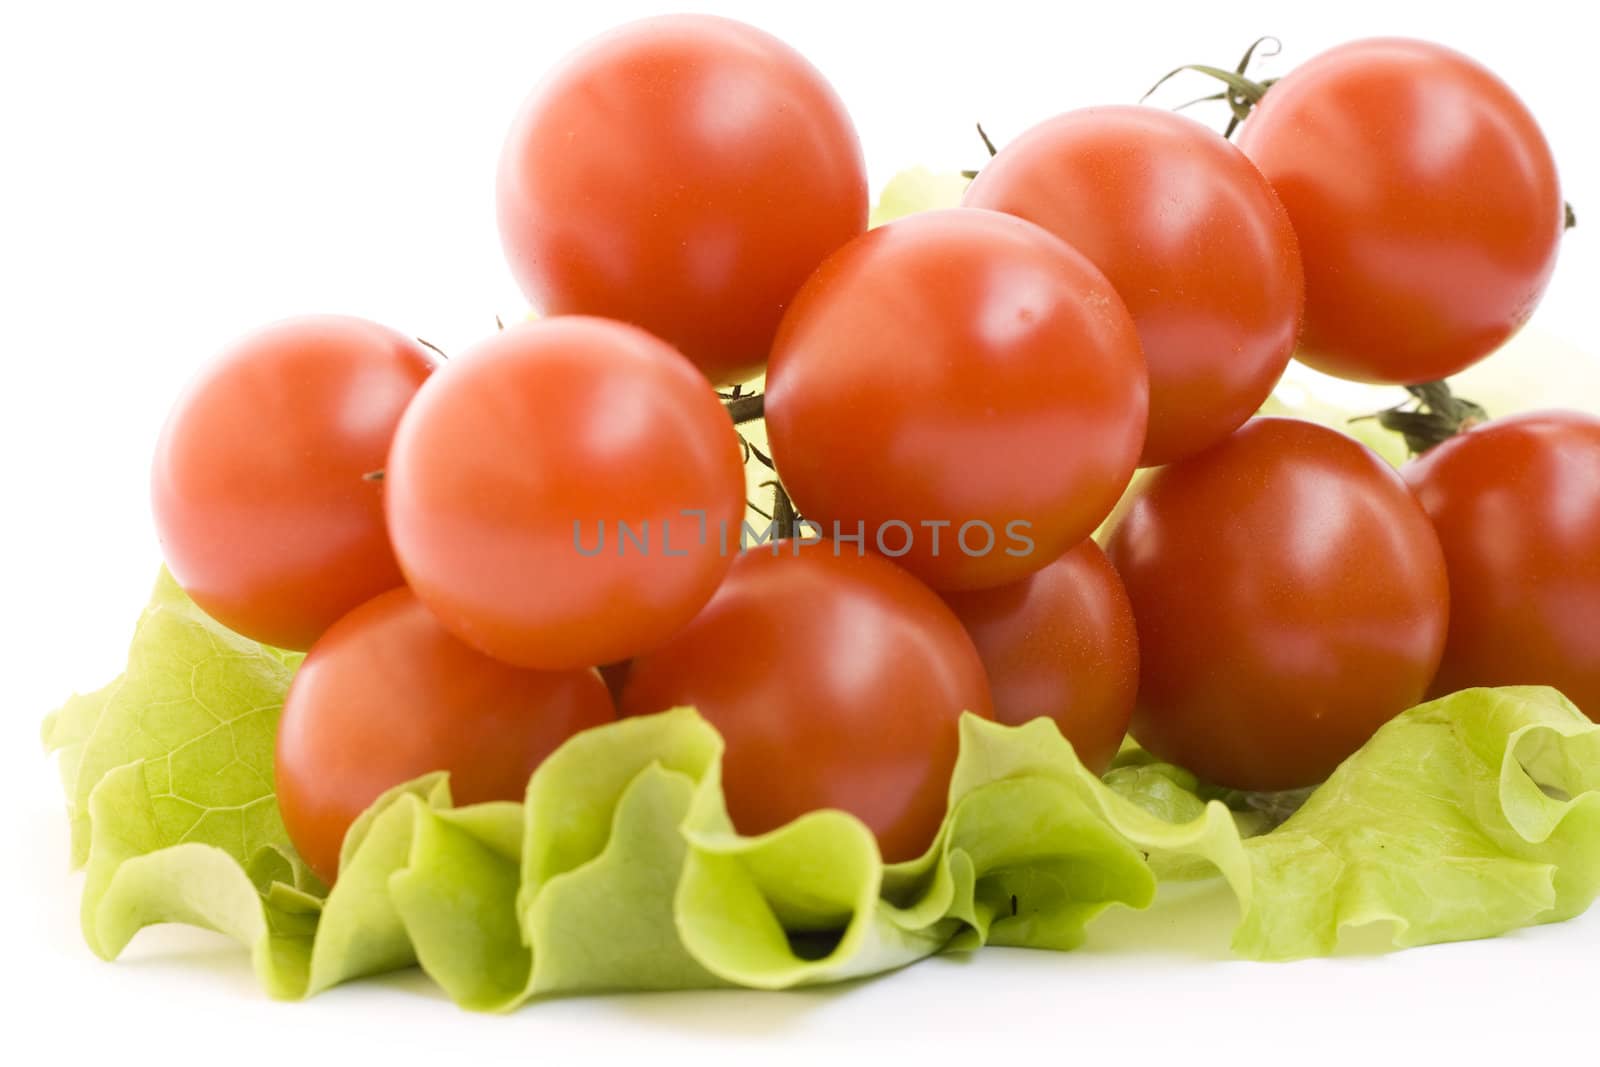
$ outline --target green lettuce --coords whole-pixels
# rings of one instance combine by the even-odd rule
[[[76,696],[45,720],[42,733],[46,748],[58,750],[72,833],[72,860],[79,865],[91,859],[92,793],[113,770],[143,776],[143,814],[148,820],[140,848],[194,842],[216,845],[245,866],[283,868],[294,884],[305,886],[311,877],[294,853],[277,811],[271,774],[277,721],[289,680],[302,657],[255,643],[212,621],[191,602],[163,569],[148,606],[138,622],[125,673],[110,685],[88,696]]]
[[[1531,924],[1565,920],[1585,910],[1600,888],[1600,730],[1555,690],[1540,688],[1473,689],[1415,708],[1387,724],[1276,830],[1247,842],[1254,896],[1234,940],[1235,951],[1252,958],[1279,959],[1325,954],[1334,949],[1340,928],[1390,923],[1398,947],[1495,936]]]
[[[1390,722],[1281,825],[1271,830],[1257,799],[1209,790],[1186,772],[1131,749],[1103,781],[1085,769],[1048,719],[1013,728],[966,716],[945,821],[926,855],[886,866],[868,829],[849,814],[821,810],[759,837],[736,832],[720,791],[721,737],[690,708],[621,721],[575,736],[532,775],[524,802],[455,807],[442,773],[388,792],[351,828],[331,893],[308,875],[278,821],[271,790],[272,731],[296,658],[251,643],[208,620],[164,576],[136,631],[126,676],[98,694],[75,698],[46,722],[46,743],[59,750],[74,832],[84,839],[83,935],[94,952],[113,959],[145,925],[175,921],[221,931],[245,945],[269,994],[296,999],[351,979],[417,965],[463,1007],[503,1011],[540,996],[626,989],[785,988],[882,974],[932,954],[996,944],[1062,950],[1078,946],[1107,907],[1147,908],[1161,879],[1223,878],[1240,903],[1234,948],[1247,958],[1280,959],[1331,952],[1343,927],[1387,921],[1399,946],[1486,936],[1578,914],[1600,890],[1600,730],[1551,689],[1472,690],[1419,707]]]
[[[958,206],[970,180],[959,174],[933,172],[923,166],[898,173],[886,183],[870,214],[869,225],[875,227],[917,212]]]

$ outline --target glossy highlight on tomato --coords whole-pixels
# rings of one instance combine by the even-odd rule
[[[1396,472],[1362,444],[1332,429],[1293,419],[1257,418],[1211,449],[1152,473],[1110,538],[1109,555],[1123,579],[1137,620],[1142,678],[1131,732],[1140,745],[1214,784],[1250,790],[1280,790],[1318,784],[1387,720],[1424,699],[1443,655],[1450,600],[1444,556],[1429,519]]]
[[[1088,769],[1103,774],[1122,745],[1132,715],[1139,682],[1138,637],[1132,607],[1119,577],[1100,547],[1088,540],[1045,567],[1015,583],[989,589],[943,594],[976,646],[989,679],[996,721],[1018,726],[1040,716],[1052,719]]]
[[[1600,418],[1574,411],[1545,411],[1497,419],[1442,443],[1402,469],[1441,537],[1452,593],[1449,634],[1441,667],[1432,689],[1440,695],[1475,686],[1554,685],[1595,721],[1600,721]]]
[[[1553,271],[1564,222],[1564,206],[1552,153],[1533,115],[1504,82],[1474,60],[1441,45],[1419,40],[1380,38],[1350,42],[1323,52],[1276,81],[1240,129],[1238,147],[1260,168],[1286,207],[1299,238],[1306,276],[1306,315],[1299,359],[1324,372],[1359,381],[1416,385],[1455,374],[1496,349],[1532,315]]]
[[[883,559],[824,541],[803,546],[783,541],[743,552],[706,608],[667,644],[633,662],[619,704],[624,715],[649,714],[680,705],[693,706],[720,732],[727,746],[721,775],[730,815],[740,832],[758,835],[810,811],[837,807],[858,816],[876,835],[885,861],[913,859],[929,846],[943,818],[947,788],[959,747],[959,717],[964,710],[990,718],[991,700],[981,660],[957,618],[939,598],[904,571]]]
[[[995,212],[961,208],[913,215],[873,230],[830,257],[794,299],[774,347],[765,392],[767,428],[777,468],[800,511],[834,538],[858,535],[937,589],[981,588],[1019,580],[1084,540],[1110,511],[1132,475],[1143,443],[1148,399],[1146,375],[1134,323],[1112,286],[1086,258],[1033,223]],[[1022,529],[1027,544],[1006,534]]]
[[[433,771],[448,771],[452,798],[458,806],[494,800],[521,801],[530,775],[545,758],[573,734],[616,718],[606,687],[592,670],[541,672],[518,669],[486,657],[450,636],[407,589],[396,589],[369,602],[342,619],[315,644],[292,682],[279,726],[275,767],[277,801],[293,844],[314,872],[330,885],[337,878],[342,842],[351,823],[385,791]]]
[[[189,596],[212,617],[247,637],[282,648],[305,650],[341,616],[378,594],[403,584],[385,528],[382,483],[368,476],[381,470],[401,414],[438,363],[422,344],[387,327],[357,318],[326,315],[282,320],[244,336],[219,355],[184,393],[164,425],[155,454],[151,482],[153,515],[166,564]]]
[[[638,324],[675,345],[716,382],[748,379],[764,363],[781,315],[795,292],[824,256],[866,229],[868,196],[861,146],[844,106],[819,72],[788,46],[757,28],[707,15],[673,15],[635,21],[594,39],[562,63],[529,98],[508,135],[500,162],[497,199],[501,239],[515,276],[531,302],[544,314],[593,314]]]
[[[1304,281],[1298,246],[1287,212],[1264,177],[1237,148],[1208,128],[1174,113],[1147,107],[1107,106],[1072,111],[1042,122],[1008,144],[980,170],[962,201],[967,206],[1003,211],[1039,224],[1088,257],[1117,289],[1137,325],[1150,379],[1150,418],[1140,465],[1160,465],[1199,451],[1231,433],[1260,407],[1282,374],[1298,339],[1304,302]]]
[[[467,643],[510,664],[539,669],[586,667],[622,660],[663,643],[704,605],[733,560],[745,506],[743,460],[732,422],[706,380],[673,348],[632,325],[581,316],[567,316],[511,327],[460,354],[422,389],[398,427],[387,465],[387,513],[397,556],[410,585],[449,631]]]

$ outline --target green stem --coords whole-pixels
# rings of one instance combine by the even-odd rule
[[[727,401],[724,405],[734,423],[741,424],[761,419],[764,415],[764,394],[754,394],[747,396],[741,396]]]
[[[765,483],[772,488],[774,499],[772,513],[772,520],[774,524],[774,538],[779,539],[789,539],[795,536],[798,526],[798,515],[790,497],[780,481],[775,480]]]
[[[1272,78],[1257,80],[1247,77],[1247,71],[1258,55],[1268,56],[1275,55],[1281,50],[1281,43],[1274,37],[1264,36],[1252,42],[1233,70],[1201,64],[1186,64],[1170,71],[1156,82],[1141,98],[1141,103],[1145,101],[1167,82],[1181,73],[1188,71],[1204,74],[1223,83],[1224,88],[1222,92],[1187,102],[1176,110],[1181,110],[1198,103],[1219,100],[1226,102],[1231,112],[1231,118],[1223,132],[1223,137],[1230,137],[1278,79]],[[1271,51],[1259,51],[1265,43],[1271,45]]]
[[[1407,387],[1412,399],[1406,403],[1363,418],[1376,418],[1380,425],[1404,438],[1412,455],[1421,455],[1447,440],[1488,420],[1488,414],[1485,408],[1473,401],[1455,396],[1447,382],[1435,381]]]

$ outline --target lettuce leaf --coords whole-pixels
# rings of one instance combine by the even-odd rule
[[[271,768],[277,721],[290,678],[301,657],[263,646],[228,630],[199,611],[163,569],[149,604],[137,625],[125,674],[91,696],[76,696],[45,720],[42,736],[47,749],[58,749],[72,830],[74,864],[91,862],[92,793],[109,773],[134,765],[144,777],[143,802],[136,813],[108,806],[104,843],[137,835],[142,851],[188,842],[212,843],[246,866],[265,861],[257,854],[271,849],[288,868],[296,886],[309,886],[313,879],[293,851],[277,810]]]
[[[1551,689],[1472,690],[1411,710],[1391,722],[1276,830],[1246,803],[1235,812],[1186,772],[1132,749],[1103,781],[1085,769],[1048,719],[1013,728],[966,716],[944,824],[926,855],[885,866],[868,829],[846,813],[822,810],[755,838],[735,831],[720,792],[721,738],[690,708],[613,723],[573,738],[532,775],[524,802],[453,807],[446,777],[434,774],[386,793],[351,830],[332,892],[312,881],[284,835],[271,795],[271,731],[296,660],[222,630],[163,578],[136,632],[127,675],[104,691],[73,700],[47,722],[46,741],[61,749],[69,810],[85,839],[84,936],[95,952],[113,959],[145,925],[178,921],[221,931],[246,945],[268,993],[294,999],[364,976],[418,964],[456,1002],[477,1010],[508,1010],[535,997],[619,989],[788,988],[884,973],[940,951],[969,951],[987,943],[1062,950],[1081,944],[1094,917],[1113,905],[1149,907],[1160,879],[1222,877],[1240,902],[1235,949],[1247,958],[1278,959],[1332,952],[1343,927],[1387,921],[1399,946],[1486,936],[1578,914],[1600,890],[1600,730]]]
[[[870,214],[869,226],[876,227],[917,212],[958,206],[969,182],[967,178],[955,173],[936,173],[924,167],[917,167],[897,174],[887,182]]]
[[[1524,926],[1570,918],[1587,908],[1600,888],[1600,729],[1551,688],[1472,689],[1418,707],[1387,724],[1280,828],[1246,843],[1255,895],[1234,940],[1235,951],[1252,958],[1279,959],[1325,954],[1334,950],[1340,928],[1389,922],[1397,947],[1490,937]]]

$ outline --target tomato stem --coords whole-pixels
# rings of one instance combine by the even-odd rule
[[[986,132],[981,122],[975,123],[976,131],[989,155],[991,159],[998,154],[998,150],[992,140]]]
[[[994,143],[985,130],[981,122],[975,124],[976,130],[991,159],[998,154],[998,150]],[[975,169],[960,171],[961,176],[969,180],[975,178],[979,172]]]
[[[1281,51],[1281,43],[1276,37],[1262,36],[1253,41],[1232,70],[1201,64],[1186,64],[1173,69],[1159,79],[1140,99],[1141,104],[1175,76],[1187,71],[1201,73],[1222,82],[1225,88],[1220,92],[1188,101],[1173,110],[1183,110],[1196,104],[1215,101],[1226,102],[1232,115],[1221,135],[1229,138],[1278,79],[1274,78],[1254,80],[1246,75],[1255,58],[1275,56]]]
[[[746,463],[751,457],[769,470],[776,470],[774,461],[758,447],[741,435],[741,440],[747,455]]]
[[[1220,800],[1233,811],[1254,814],[1263,822],[1258,832],[1266,832],[1277,828],[1295,814],[1304,804],[1317,787],[1313,786],[1275,792],[1252,792],[1224,789],[1212,789],[1202,786],[1201,795],[1207,798]]]
[[[794,537],[797,530],[799,517],[790,497],[780,481],[776,479],[762,483],[763,487],[770,487],[773,492],[773,505],[771,517],[773,524],[773,539],[788,539]]]
[[[1487,421],[1489,416],[1483,405],[1455,395],[1446,381],[1434,381],[1406,387],[1412,398],[1404,403],[1377,413],[1352,420],[1375,418],[1381,426],[1404,437],[1411,455],[1420,455],[1455,436]]]
[[[753,394],[748,396],[735,396],[727,401],[724,405],[735,425],[757,420],[764,416],[764,394]]]
[[[1564,231],[1571,230],[1577,226],[1577,217],[1574,209],[1570,201],[1564,201]]]

